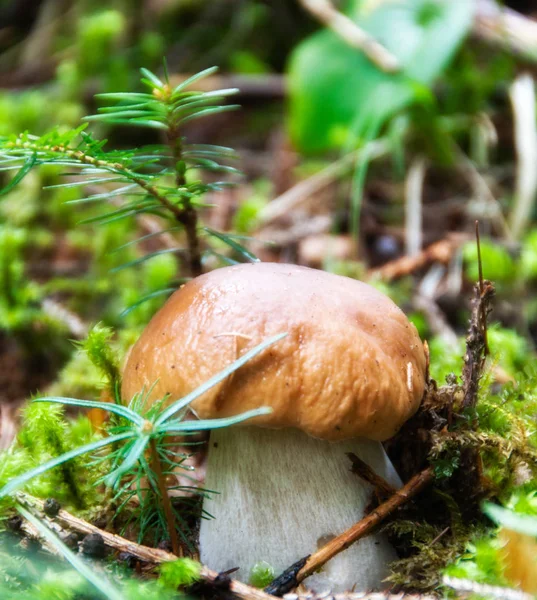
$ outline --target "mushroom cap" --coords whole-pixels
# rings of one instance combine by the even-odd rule
[[[128,400],[143,389],[147,392],[152,385],[150,397],[154,401],[170,394],[169,403],[182,397],[228,366],[243,354],[271,336],[284,332],[288,335],[268,348],[192,403],[191,407],[200,418],[221,418],[263,406],[271,406],[273,413],[255,418],[247,423],[273,428],[296,427],[315,437],[335,441],[359,436],[382,441],[394,435],[404,422],[416,412],[424,394],[426,361],[423,345],[414,326],[389,298],[365,283],[317,270],[286,264],[257,263],[222,268],[196,278],[181,287],[152,319],[129,354],[123,374],[122,397]]]

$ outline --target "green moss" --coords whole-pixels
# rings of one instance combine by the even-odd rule
[[[163,563],[159,568],[159,577],[158,582],[164,588],[176,590],[181,587],[189,586],[199,580],[201,567],[200,563],[188,558],[182,558],[177,560]]]

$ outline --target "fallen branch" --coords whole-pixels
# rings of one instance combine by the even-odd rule
[[[511,9],[504,7],[492,0],[479,0],[473,24],[473,34],[484,41],[503,48],[515,54],[532,61],[537,60],[537,22]]]
[[[363,147],[344,156],[316,174],[300,182],[272,201],[261,211],[259,216],[260,228],[286,215],[308,199],[312,199],[314,195],[327,187],[335,181],[351,172],[359,161],[365,158],[372,160],[389,154],[390,144],[383,138],[367,143]]]
[[[328,593],[316,594],[311,593],[303,594],[290,593],[283,596],[283,600],[438,600],[437,596],[413,594],[407,594],[401,593],[397,594],[381,593],[383,592],[366,593],[349,592],[345,593],[332,594]],[[511,600],[526,600],[526,598],[514,598]]]
[[[369,534],[396,509],[407,502],[434,480],[434,472],[432,467],[428,467],[411,478],[402,488],[398,490],[386,501],[349,529],[333,539],[317,551],[288,568],[265,589],[267,593],[280,596],[294,588],[307,577],[319,569],[329,560],[362,538]],[[303,561],[303,566],[299,565]]]
[[[400,64],[398,59],[375,39],[345,15],[334,8],[333,4],[328,0],[299,0],[304,8],[335,33],[349,45],[354,48],[361,50],[374,64],[385,72],[394,73],[400,69]]]
[[[404,256],[391,261],[380,267],[368,271],[368,278],[379,277],[387,281],[390,281],[410,274],[432,263],[437,262],[444,264],[449,263],[457,249],[465,242],[469,239],[469,235],[457,233],[450,233],[443,239],[430,245],[415,256]]]
[[[23,493],[18,492],[16,496],[19,503],[33,512],[38,511],[41,519],[45,524],[61,537],[65,537],[66,530],[74,531],[85,534],[97,534],[101,536],[106,546],[131,555],[143,562],[157,565],[165,562],[174,561],[179,558],[173,554],[160,549],[144,546],[128,540],[118,535],[105,531],[62,509],[58,513],[56,517],[52,518],[43,514],[44,506],[44,501]],[[201,581],[218,586],[219,590],[227,590],[243,600],[274,600],[270,595],[261,590],[230,578],[226,575],[218,573],[202,566],[199,574]]]

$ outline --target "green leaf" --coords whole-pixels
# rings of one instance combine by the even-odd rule
[[[20,514],[37,529],[41,536],[71,564],[76,571],[100,592],[103,596],[109,600],[125,600],[125,598],[106,576],[102,572],[98,573],[88,565],[74,553],[39,519],[29,511],[18,503],[17,509]]]
[[[99,409],[114,413],[119,415],[139,426],[143,425],[144,419],[138,414],[127,407],[121,405],[110,403],[96,401],[92,401],[60,397],[44,397],[35,399],[32,401],[37,403],[44,402],[54,403],[87,408]]]
[[[187,421],[176,420],[168,422],[159,427],[158,431],[162,433],[191,432],[224,428],[234,425],[255,417],[272,413],[272,408],[268,407],[262,407],[260,408],[251,410],[232,417],[214,419]]]
[[[219,239],[229,246],[249,261],[253,263],[260,262],[260,259],[258,258],[251,252],[228,235],[211,229],[207,227],[204,227],[204,230],[210,235],[215,237]]]
[[[83,454],[89,453],[111,444],[127,439],[136,433],[129,431],[123,433],[108,437],[74,449],[39,466],[26,472],[19,476],[13,479],[0,490],[0,498],[10,494],[21,487],[27,482],[51,469]]]
[[[35,165],[37,161],[37,153],[32,153],[26,160],[23,165],[18,172],[4,188],[0,190],[0,196],[6,195],[8,193],[16,186],[19,184]]]
[[[251,359],[262,352],[267,348],[287,336],[287,333],[281,333],[270,338],[261,343],[246,353],[219,373],[212,377],[207,381],[183,398],[175,402],[165,410],[155,422],[155,427],[158,427],[167,421],[194,400],[225,379],[231,374],[237,370]]]
[[[361,0],[352,0],[349,4],[348,14],[352,20],[387,48],[399,61],[402,67],[399,73],[389,74],[382,71],[362,52],[350,46],[332,31],[324,30],[313,35],[297,46],[292,55],[288,69],[289,77],[290,110],[289,127],[292,139],[299,148],[307,152],[318,152],[331,148],[339,148],[349,143],[349,137],[358,138],[372,120],[384,122],[395,113],[413,102],[430,98],[429,87],[445,67],[471,26],[475,3],[464,0],[407,0],[379,3],[374,7]]]

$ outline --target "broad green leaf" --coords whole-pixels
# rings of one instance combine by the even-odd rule
[[[352,0],[347,13],[351,19],[388,49],[400,61],[401,71],[393,75],[383,72],[361,51],[350,46],[330,30],[323,30],[313,35],[297,46],[291,57],[289,68],[290,117],[289,126],[292,139],[299,148],[307,152],[317,152],[356,143],[372,121],[382,122],[411,103],[430,99],[430,86],[445,67],[470,28],[475,4],[466,0],[404,0],[373,3],[362,0]]]

